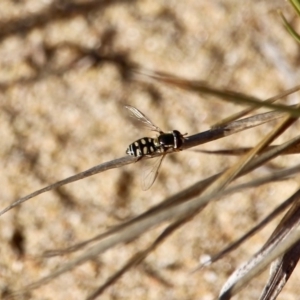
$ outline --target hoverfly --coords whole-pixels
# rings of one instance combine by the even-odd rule
[[[145,126],[152,131],[156,131],[159,135],[155,138],[145,137],[137,140],[128,146],[126,153],[133,156],[143,158],[141,157],[147,156],[151,157],[153,154],[160,153],[165,153],[170,150],[180,151],[185,139],[184,136],[177,129],[167,133],[164,132],[152,122],[140,111],[136,108],[132,106],[126,105],[125,108],[129,110],[130,116],[134,118]],[[157,178],[158,172],[165,154],[156,161],[151,171],[146,174],[143,181],[143,189],[146,190],[150,188],[153,184],[156,178]]]

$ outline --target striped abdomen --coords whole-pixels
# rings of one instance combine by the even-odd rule
[[[127,154],[130,155],[137,157],[143,156],[150,155],[156,152],[161,152],[161,148],[157,143],[156,139],[145,137],[144,137],[130,144],[126,151]]]

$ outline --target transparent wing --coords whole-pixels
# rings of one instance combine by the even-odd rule
[[[148,164],[144,167],[142,182],[142,189],[145,191],[149,189],[152,186],[156,179],[158,175],[159,170],[164,157],[166,156],[164,155],[158,157],[147,161]]]
[[[129,113],[131,117],[140,122],[145,126],[152,131],[156,131],[160,133],[163,133],[162,130],[151,122],[151,120],[146,117],[143,113],[136,108],[132,106],[128,105],[125,105],[125,108],[129,110]]]

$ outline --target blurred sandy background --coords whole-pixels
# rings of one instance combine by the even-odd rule
[[[287,1],[196,1],[95,1],[93,5],[74,10],[67,0],[54,7],[52,1],[1,0],[0,7],[0,157],[1,209],[21,196],[103,162],[124,156],[127,146],[135,140],[152,133],[132,126],[126,114],[123,104],[135,105],[165,131],[175,129],[192,134],[206,130],[217,121],[241,108],[216,99],[203,97],[148,80],[137,82],[126,71],[126,66],[136,64],[147,69],[163,71],[187,78],[207,81],[213,86],[235,90],[265,99],[299,83],[299,47],[284,29],[277,11],[280,8],[296,27],[299,22]],[[23,287],[47,274],[77,254],[48,259],[40,257],[44,250],[66,247],[100,233],[109,227],[138,214],[176,192],[231,165],[237,158],[207,156],[187,151],[165,158],[157,183],[148,191],[142,191],[140,181],[142,174],[138,164],[96,175],[33,199],[2,216],[0,222],[0,291],[2,299],[7,292]],[[251,227],[294,191],[297,186],[296,179],[234,195],[211,205],[201,214],[171,237],[142,264],[122,277],[120,281],[106,291],[101,299],[215,299],[223,283],[238,265],[257,251],[275,227],[273,223],[227,258],[193,275],[188,274],[206,255],[215,253]],[[79,268],[26,295],[24,299],[83,299],[123,264],[135,251],[143,249],[163,230],[163,225],[133,243],[121,245]],[[201,149],[212,149],[255,145],[273,126],[265,126],[205,145]],[[268,275],[268,270],[252,281],[236,299],[257,299]],[[300,272],[296,270],[279,299],[296,299],[300,292]],[[274,160],[274,166],[281,167],[292,165],[299,160],[299,155]],[[279,142],[294,136],[300,129],[297,122]],[[265,173],[263,169],[248,177],[252,179]],[[295,96],[289,98],[290,103],[300,100]]]

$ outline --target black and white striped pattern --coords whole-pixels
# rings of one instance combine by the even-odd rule
[[[151,138],[147,137],[144,137],[130,144],[126,151],[127,154],[130,155],[137,157],[146,156],[146,155],[150,155],[157,152],[163,152],[160,150],[163,150],[159,144],[158,144],[156,139]]]

